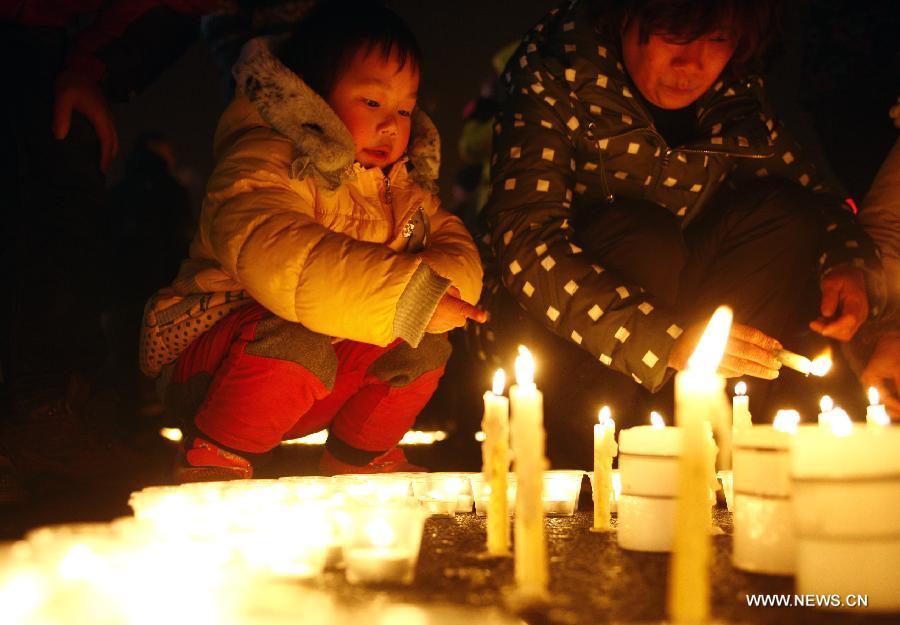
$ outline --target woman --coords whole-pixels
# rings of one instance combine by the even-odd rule
[[[496,263],[492,296],[493,327],[479,332],[495,339],[484,351],[505,360],[517,342],[528,342],[553,372],[545,378],[550,413],[562,405],[569,414],[594,410],[618,391],[622,417],[644,419],[632,405],[638,386],[654,392],[685,365],[713,308],[724,303],[733,307],[736,322],[720,369],[727,376],[777,377],[781,366],[774,355],[801,314],[805,286],[818,275],[822,292],[820,316],[811,326],[821,334],[848,340],[867,317],[878,312],[883,290],[880,266],[871,243],[838,192],[821,179],[766,106],[762,80],[754,74],[773,26],[773,3],[736,0],[575,0],[553,11],[526,36],[505,71],[509,95],[495,124],[491,196],[486,211]],[[583,438],[580,431],[571,440],[557,439],[567,449]],[[590,414],[576,415],[587,426]]]

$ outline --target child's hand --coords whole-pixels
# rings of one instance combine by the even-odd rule
[[[487,320],[487,314],[483,311],[461,299],[459,290],[455,287],[450,287],[440,301],[425,331],[429,333],[443,333],[464,325],[467,319],[472,319],[478,323],[482,323]]]

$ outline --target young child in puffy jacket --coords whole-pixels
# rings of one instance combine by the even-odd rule
[[[216,165],[208,184],[197,234],[175,284],[151,297],[145,315],[141,349],[142,370],[156,377],[169,413],[183,421],[187,433],[175,477],[181,481],[250,478],[257,458],[285,440],[329,428],[320,468],[326,474],[404,470],[409,466],[396,445],[434,392],[451,349],[445,333],[471,319],[481,323],[485,314],[473,306],[480,294],[482,273],[475,245],[460,221],[440,207],[434,183],[439,163],[439,137],[428,117],[415,107],[422,56],[412,33],[396,15],[375,2],[331,2],[320,4],[280,46],[259,39],[247,43],[234,70],[238,93],[219,120],[214,146]]]

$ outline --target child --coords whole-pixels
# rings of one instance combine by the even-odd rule
[[[459,220],[441,208],[433,191],[440,149],[437,134],[427,117],[415,108],[422,55],[411,33],[398,17],[375,2],[332,2],[323,2],[302,21],[279,51],[280,60],[258,39],[247,44],[234,70],[238,93],[219,121],[214,144],[216,165],[207,187],[198,232],[174,285],[151,298],[145,316],[141,364],[146,373],[158,375],[164,401],[170,413],[186,422],[185,452],[175,470],[178,481],[250,478],[257,458],[284,440],[330,428],[320,467],[325,474],[401,470],[409,468],[396,444],[434,392],[451,349],[445,333],[471,319],[482,322],[485,314],[472,305],[480,295],[482,271],[474,243]]]

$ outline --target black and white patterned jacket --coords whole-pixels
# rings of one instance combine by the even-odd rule
[[[841,196],[821,179],[765,105],[762,79],[755,76],[736,81],[719,81],[698,100],[695,139],[680,146],[668,146],[653,124],[618,56],[617,43],[604,41],[593,26],[584,0],[574,0],[550,12],[525,38],[507,66],[504,78],[509,94],[494,127],[491,196],[486,211],[499,278],[526,311],[558,335],[573,341],[607,365],[654,391],[668,378],[666,362],[672,346],[683,330],[676,316],[637,285],[627,283],[586,257],[575,243],[571,219],[580,206],[601,206],[612,197],[648,199],[678,215],[684,226],[702,212],[721,185],[770,176],[793,181],[821,197],[826,208],[824,242],[819,262],[821,272],[848,263],[865,269],[874,315],[883,301],[883,284],[877,252]]]

